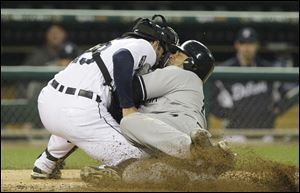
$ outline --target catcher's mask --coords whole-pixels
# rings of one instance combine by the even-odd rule
[[[162,27],[162,29],[163,35],[160,41],[163,46],[165,50],[165,51],[169,52],[174,53],[177,51],[177,47],[175,47],[179,45],[179,37],[175,30],[169,26],[168,26],[166,21],[164,17],[165,16],[159,15],[154,15],[152,18],[152,20],[154,20],[159,17],[160,19],[161,17],[162,22],[158,24]]]
[[[158,40],[163,48],[164,52],[162,57],[158,64],[155,65],[155,67],[162,67],[166,62],[168,58],[169,54],[169,52],[174,53],[175,53],[177,49],[177,45],[179,44],[179,39],[178,35],[172,28],[168,26],[165,18],[161,15],[154,15],[151,20],[147,18],[138,18],[134,23],[134,25],[130,32],[125,33],[122,37],[131,36],[139,37],[152,41]],[[159,17],[162,20],[159,22],[154,20]]]
[[[161,68],[165,67],[167,62],[168,62],[170,54],[176,53],[177,50],[180,50],[179,45],[179,37],[177,33],[172,28],[167,26],[164,29],[168,35],[167,36],[169,39],[169,43],[161,42],[162,47],[164,47],[164,52],[161,58],[156,66],[157,68]]]
[[[211,74],[214,68],[214,64],[215,60],[212,54],[208,48],[206,46],[199,42],[195,40],[189,40],[185,42],[180,47],[183,52],[189,56],[184,62],[183,66],[185,70],[188,70],[193,72],[197,74],[200,79],[204,82],[206,81]]]

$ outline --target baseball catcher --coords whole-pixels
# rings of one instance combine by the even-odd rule
[[[60,178],[61,174],[60,169],[63,162],[77,147],[80,148],[93,158],[109,166],[116,165],[124,160],[134,157],[138,158],[145,154],[144,152],[130,144],[121,134],[119,125],[110,112],[111,102],[119,99],[120,105],[124,110],[129,109],[134,106],[132,94],[132,79],[136,71],[140,71],[144,68],[151,69],[156,64],[165,63],[161,59],[170,50],[169,46],[178,42],[176,33],[168,27],[165,20],[162,16],[154,16],[152,19],[142,18],[137,19],[131,31],[118,38],[103,44],[98,44],[73,60],[66,68],[55,75],[53,79],[49,81],[47,86],[43,88],[38,97],[38,109],[41,120],[46,129],[52,134],[48,143],[47,147],[35,161],[31,177],[35,179],[38,178]],[[160,25],[155,20],[156,17],[160,17],[164,21]],[[118,114],[114,117],[117,119]]]

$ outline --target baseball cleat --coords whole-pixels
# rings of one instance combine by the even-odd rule
[[[40,169],[41,168],[35,167],[34,167],[32,172],[31,174],[31,178],[34,179],[49,179],[49,174],[48,174]]]
[[[228,147],[228,142],[224,140],[220,141],[217,143],[217,145],[218,147],[225,151],[229,151],[230,149],[229,145]]]
[[[60,170],[58,169],[59,170],[55,170],[50,174],[49,174],[43,171],[39,168],[35,166],[33,169],[32,173],[31,174],[31,178],[34,179],[60,179],[62,174]]]
[[[234,153],[230,150],[232,149],[228,146],[228,142],[225,140],[221,140],[223,141],[219,141],[216,145],[217,147],[221,149],[225,152],[227,152],[227,153],[232,155],[234,157],[238,156],[237,155],[237,153]]]
[[[199,146],[204,148],[205,147],[209,147],[213,146],[213,145],[210,139],[211,138],[211,134],[206,130],[202,129],[195,129],[191,132],[190,136],[192,141],[192,144],[195,146]]]
[[[199,171],[203,172],[217,176],[220,174],[233,168],[235,164],[235,156],[237,155],[232,152],[226,141],[220,141],[216,143],[212,143],[210,137],[211,139],[211,135],[208,131],[201,129],[196,129],[191,132],[192,145],[191,143],[191,157],[197,167],[199,167]]]
[[[225,152],[231,153],[230,147],[228,146],[228,142],[224,140],[217,142],[217,144],[212,143],[210,139],[212,135],[206,130],[202,129],[196,129],[192,131],[190,135],[191,137],[193,147],[194,146],[204,148],[211,147],[209,148],[219,149]],[[235,156],[237,155],[235,154],[234,154]]]
[[[102,165],[97,167],[87,166],[80,170],[80,176],[82,180],[88,183],[99,184],[115,182],[117,182],[121,181],[121,178],[117,171],[107,166]]]

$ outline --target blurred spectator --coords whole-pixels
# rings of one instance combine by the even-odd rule
[[[40,48],[36,49],[28,58],[24,63],[24,65],[33,66],[61,66],[65,67],[75,58],[80,54],[80,50],[74,43],[65,41],[67,36],[66,32],[60,25],[54,24],[49,27],[46,33],[46,44]],[[30,99],[35,101],[41,89],[45,86],[46,82],[36,81],[31,81],[28,86],[26,92],[26,98]],[[24,89],[26,87],[23,85]]]
[[[58,54],[60,46],[65,42],[66,38],[66,32],[61,26],[54,24],[49,27],[46,33],[46,44],[39,48],[33,51],[33,53],[27,58],[23,64],[23,65],[34,66],[54,65],[53,61],[56,61],[58,58]]]
[[[69,42],[68,42],[61,44],[57,49],[57,58],[54,59],[54,60],[46,62],[46,65],[55,65],[65,67],[74,59],[79,55],[80,55],[80,51],[78,47],[73,43]],[[41,89],[45,86],[46,82],[42,83],[41,81],[31,81],[28,86],[27,91],[27,98],[32,100],[36,100],[38,96]]]
[[[214,82],[213,100],[217,100],[212,103],[212,113],[218,117],[224,119],[224,128],[250,128],[254,129],[259,128],[273,128],[277,116],[284,111],[282,100],[284,99],[283,95],[287,92],[286,91],[281,83],[277,81],[273,82],[268,82],[264,80],[260,80],[256,81],[252,80],[239,82],[235,81],[223,81],[218,80]],[[277,62],[271,63],[259,57],[257,54],[259,47],[259,41],[257,32],[252,28],[247,27],[240,30],[235,41],[234,46],[237,51],[236,56],[226,61],[221,65],[226,66],[257,67],[269,67],[279,63]],[[232,140],[244,140],[243,136],[234,136],[237,138]],[[272,139],[270,136],[265,136],[265,140]]]
[[[228,60],[221,65],[226,66],[239,66],[248,67],[255,66],[264,67],[271,66],[271,63],[259,57],[257,54],[259,47],[258,35],[256,31],[252,28],[247,27],[239,31],[237,37],[235,41],[234,46],[237,51],[237,52],[236,56],[231,59]]]
[[[66,39],[67,34],[63,28],[57,25],[53,25],[46,31],[47,42],[44,46],[40,48],[35,50],[28,58],[24,63],[24,65],[33,66],[60,66],[65,67],[74,59],[80,54],[80,50],[75,44],[71,42],[67,42]],[[30,81],[27,86],[22,85],[23,88],[27,88],[25,94],[26,92],[26,97],[30,103],[36,103],[39,94],[41,90],[46,84],[46,82],[38,81]],[[43,128],[42,123],[38,120],[33,120],[33,122],[27,122],[25,125],[26,128]],[[40,118],[37,115],[36,118]]]
[[[64,66],[65,67],[74,59],[79,55],[80,55],[81,51],[79,49],[75,44],[70,42],[67,42],[63,44],[59,47],[58,56],[58,60],[56,61],[56,65],[60,66]]]

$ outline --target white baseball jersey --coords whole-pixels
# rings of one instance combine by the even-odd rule
[[[61,158],[69,152],[75,145],[82,149],[93,158],[98,160],[107,165],[115,165],[122,161],[133,157],[138,158],[146,154],[137,148],[128,143],[126,139],[121,135],[119,126],[107,111],[107,107],[110,99],[108,86],[102,85],[105,81],[101,72],[97,64],[92,58],[92,52],[86,52],[81,55],[72,62],[62,71],[55,75],[55,76],[41,92],[38,99],[38,108],[41,120],[45,127],[52,135],[47,146],[47,150],[36,161],[34,165],[45,172],[51,173],[56,164],[47,157],[47,151],[55,158]],[[101,52],[101,57],[109,72],[111,77],[113,77],[113,57],[114,53],[123,48],[129,50],[134,60],[133,72],[145,65],[153,66],[156,61],[156,53],[151,45],[148,41],[141,39],[128,38],[113,40],[109,43],[97,49]],[[84,97],[79,94],[80,89],[88,91],[92,91],[93,98]],[[101,103],[95,99],[97,95],[101,97]],[[68,88],[75,92],[68,93]]]
[[[97,94],[101,96],[102,103],[107,107],[109,104],[109,100],[110,98],[107,86],[103,86],[104,78],[96,62],[92,60],[92,52],[87,52],[78,57],[75,61],[71,63],[62,71],[55,75],[54,79],[60,83],[64,85],[68,85],[69,87],[80,88],[86,90],[92,91]],[[149,42],[143,39],[126,38],[128,39],[119,39],[113,40],[109,43],[102,46],[97,50],[101,50],[101,57],[103,61],[106,66],[111,77],[113,77],[113,64],[112,57],[115,52],[122,48],[128,49],[131,53],[133,57],[134,61],[134,71],[137,70],[146,64],[152,66],[153,66],[156,61],[156,54],[153,48]],[[114,85],[114,82],[111,83]]]

